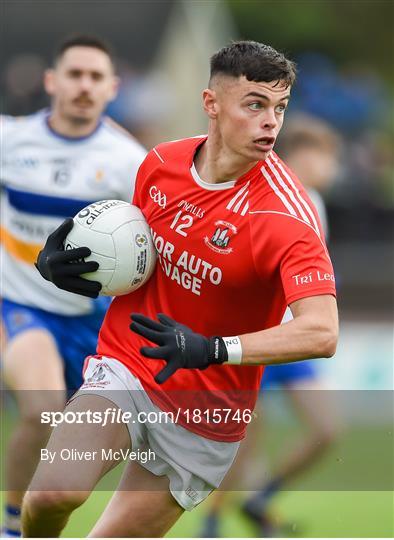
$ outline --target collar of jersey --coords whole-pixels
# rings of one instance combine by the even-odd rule
[[[211,190],[220,190],[231,189],[236,185],[240,185],[247,181],[250,181],[253,177],[255,171],[259,171],[264,162],[259,161],[254,167],[237,179],[215,184],[209,183],[202,180],[197,171],[193,161],[190,171],[192,176],[194,180],[198,185],[204,189]]]
[[[44,123],[50,134],[61,140],[69,142],[80,142],[88,139],[95,135],[100,128],[102,124],[102,119],[100,119],[97,125],[93,131],[89,134],[84,136],[78,137],[72,137],[60,134],[52,128],[49,122],[50,115],[50,111],[47,111],[44,117]]]
[[[232,188],[236,184],[236,180],[232,180],[220,183],[214,184],[206,182],[202,180],[197,171],[193,161],[190,171],[192,176],[194,180],[198,185],[204,189],[209,190],[223,190]]]

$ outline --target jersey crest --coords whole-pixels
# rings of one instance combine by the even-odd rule
[[[231,253],[233,250],[231,246],[229,247],[230,242],[233,236],[238,232],[236,227],[230,223],[222,220],[218,220],[214,224],[216,228],[212,236],[211,237],[205,236],[204,240],[205,244],[209,247],[214,251],[218,253],[227,254]]]

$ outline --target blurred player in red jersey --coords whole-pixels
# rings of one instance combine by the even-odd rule
[[[203,92],[203,105],[209,119],[208,135],[161,144],[151,151],[139,169],[134,198],[150,225],[160,261],[148,285],[113,301],[101,329],[97,355],[86,361],[85,382],[65,411],[69,412],[104,411],[110,401],[122,410],[135,414],[166,411],[174,414],[174,423],[89,424],[61,425],[54,431],[46,450],[56,453],[54,463],[40,462],[24,504],[23,523],[25,536],[59,536],[72,510],[84,502],[100,478],[118,462],[111,460],[78,461],[67,466],[57,457],[65,444],[79,451],[152,448],[156,459],[129,463],[116,493],[90,534],[94,537],[163,536],[186,509],[191,510],[221,483],[236,454],[256,400],[264,365],[334,355],[337,339],[337,313],[333,272],[316,211],[296,177],[273,151],[295,78],[295,65],[269,46],[244,40],[225,47],[212,57],[209,87]],[[55,272],[61,254],[49,241],[38,258],[38,270],[60,288],[67,271]],[[279,325],[288,304],[295,320]],[[55,232],[58,240],[70,229],[67,221]]]

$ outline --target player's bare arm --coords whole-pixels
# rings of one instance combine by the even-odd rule
[[[338,336],[338,320],[337,305],[335,297],[331,295],[320,295],[304,298],[293,302],[290,306],[294,319],[286,323],[258,332],[240,336],[242,347],[242,364],[249,364],[254,365],[259,364],[268,365],[314,358],[331,357],[335,353]]]

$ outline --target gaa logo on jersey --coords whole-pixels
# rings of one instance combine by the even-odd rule
[[[228,246],[232,238],[237,232],[237,228],[231,223],[221,220],[215,222],[215,229],[213,235],[209,238],[207,235],[204,239],[205,244],[217,253],[228,254],[232,252],[233,248]]]

